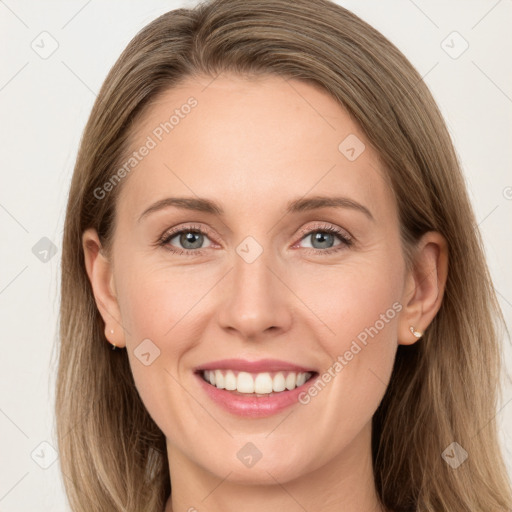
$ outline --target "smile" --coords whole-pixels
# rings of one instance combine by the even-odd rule
[[[313,377],[314,372],[302,372],[288,371],[253,373],[243,371],[218,369],[216,370],[205,370],[201,372],[202,378],[207,382],[218,389],[224,389],[228,391],[233,391],[242,394],[250,394],[258,396],[263,395],[269,396],[275,393],[280,393],[286,390],[291,391],[304,384]]]

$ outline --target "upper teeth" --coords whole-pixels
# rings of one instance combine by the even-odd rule
[[[277,372],[273,376],[268,372],[253,374],[246,372],[237,372],[230,370],[205,370],[202,375],[206,381],[220,389],[235,390],[241,393],[246,393],[265,394],[284,391],[285,389],[292,390],[299,386],[303,385],[313,374],[309,372],[288,372],[286,376],[284,372]]]

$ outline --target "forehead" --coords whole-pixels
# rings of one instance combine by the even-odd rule
[[[296,80],[266,75],[249,79],[222,73],[216,78],[201,76],[191,77],[179,85],[162,93],[149,105],[132,134],[132,151],[139,153],[135,165],[123,185],[119,208],[133,218],[150,202],[172,195],[210,197],[226,205],[225,210],[238,216],[260,212],[262,206],[281,208],[289,199],[310,195],[337,193],[347,195],[358,201],[375,204],[373,210],[393,208],[393,201],[378,154],[371,147],[357,124],[342,106],[320,87]]]

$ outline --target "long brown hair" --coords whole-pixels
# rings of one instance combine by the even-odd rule
[[[422,339],[411,346],[399,346],[389,387],[373,419],[372,448],[376,488],[383,505],[394,511],[463,512],[511,510],[512,492],[498,444],[495,416],[500,393],[499,380],[501,368],[498,323],[503,321],[484,257],[483,247],[458,161],[446,126],[427,86],[402,53],[380,33],[347,10],[327,0],[213,0],[189,9],[177,9],[158,17],[135,36],[110,71],[97,98],[84,131],[69,192],[62,249],[60,339],[56,403],[57,432],[61,467],[67,494],[74,512],[162,511],[171,489],[164,435],[150,417],[137,393],[125,350],[111,351],[104,335],[105,324],[97,308],[85,268],[81,237],[85,229],[95,227],[108,254],[115,227],[115,206],[122,182],[101,199],[94,192],[112,176],[129,150],[131,130],[154,97],[196,73],[214,77],[225,70],[243,75],[271,74],[318,84],[351,113],[383,161],[397,201],[404,252],[408,261],[414,244],[426,231],[438,231],[448,240],[449,270],[443,305]],[[446,463],[441,454],[455,441],[470,455],[456,470]]]

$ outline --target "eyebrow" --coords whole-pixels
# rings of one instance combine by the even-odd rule
[[[376,221],[369,209],[363,205],[349,198],[337,196],[324,196],[318,195],[308,198],[300,198],[290,201],[287,205],[286,214],[296,213],[323,208],[343,208],[352,209],[361,212],[371,220]],[[201,198],[177,197],[169,197],[158,201],[147,208],[139,217],[138,222],[150,214],[168,207],[173,207],[190,210],[222,216],[224,215],[224,211],[220,205],[212,200]]]

